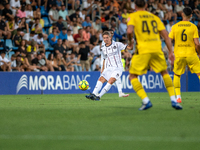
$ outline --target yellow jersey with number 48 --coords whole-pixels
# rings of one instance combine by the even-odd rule
[[[195,48],[194,38],[199,38],[197,26],[192,23],[188,21],[180,21],[180,22],[175,24],[172,28],[169,35],[170,38],[175,40],[175,42],[174,53],[175,57],[188,57],[192,56],[197,55]]]
[[[159,18],[153,14],[149,12],[145,11],[136,11],[138,12],[131,13],[127,21],[127,25],[133,25],[137,44],[136,47],[139,54],[150,53],[161,52],[162,50],[161,42],[160,37],[159,31],[165,30],[165,28],[163,24]]]

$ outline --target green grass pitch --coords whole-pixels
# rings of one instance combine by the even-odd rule
[[[91,101],[85,98],[83,94],[65,95],[20,95],[0,96],[0,150],[144,150],[200,150],[200,104],[199,93],[191,93],[182,93],[183,109],[178,111],[172,108],[169,98],[168,93],[148,93],[153,104],[152,108],[146,111],[137,111],[141,105],[141,101],[135,93],[126,98],[119,98],[117,94],[105,94],[100,101]]]

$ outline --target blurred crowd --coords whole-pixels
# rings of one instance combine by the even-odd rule
[[[102,42],[102,33],[106,30],[112,30],[114,34],[113,40],[123,42],[125,45],[127,41],[126,33],[127,25],[126,25],[129,14],[135,11],[135,5],[134,0],[50,0],[0,0],[0,70],[1,71],[100,71],[101,65],[101,57],[100,46]],[[170,32],[172,26],[177,22],[182,20],[181,14],[184,7],[188,6],[193,9],[193,16],[190,21],[197,25],[200,34],[200,0],[148,0],[147,11],[151,12],[159,17],[163,22],[168,32]],[[124,66],[124,70],[128,71],[131,58],[134,53],[134,49],[133,51],[122,51],[122,61]],[[163,41],[162,45],[167,61],[167,49]],[[173,66],[172,67],[168,61],[168,71],[172,70]]]

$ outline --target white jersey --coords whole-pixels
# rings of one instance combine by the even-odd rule
[[[103,53],[103,59],[105,60],[105,64],[104,68],[114,67],[117,68],[123,68],[123,65],[121,59],[121,51],[125,49],[126,49],[126,45],[125,45],[120,42],[113,42],[113,40],[110,46],[102,45],[101,50]]]

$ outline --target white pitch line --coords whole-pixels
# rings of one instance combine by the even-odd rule
[[[133,141],[131,142],[137,141],[156,142],[191,142],[200,143],[200,137],[157,137],[135,136],[85,136],[79,135],[81,136],[67,135],[29,135],[2,135],[4,134],[0,135],[0,139],[9,140],[14,140],[12,139],[19,140],[59,140],[57,141],[64,140],[73,140],[78,141],[76,140],[85,141]]]

